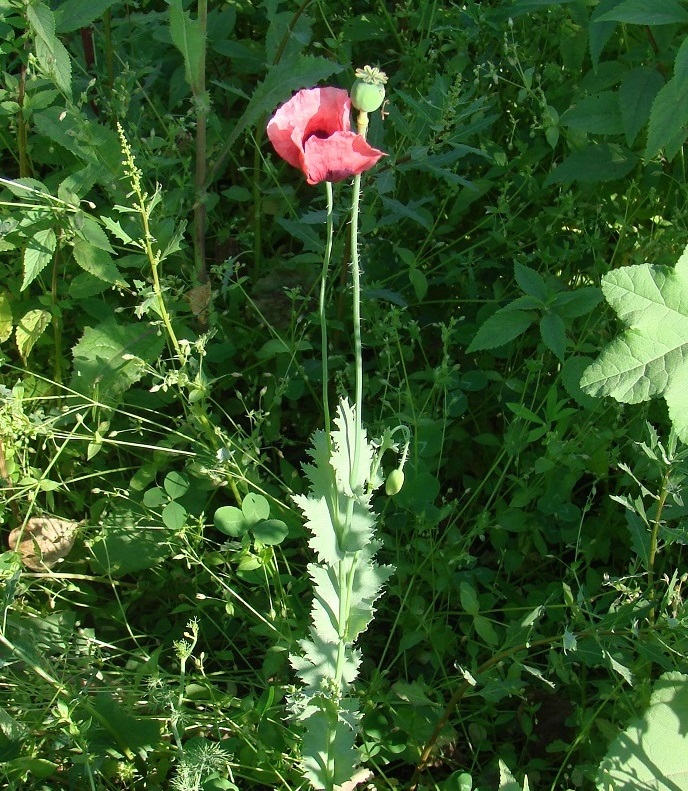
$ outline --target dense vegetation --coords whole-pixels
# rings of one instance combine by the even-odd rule
[[[303,515],[313,433],[325,428],[319,287],[326,240],[326,191],[276,156],[264,132],[271,115],[296,91],[322,84],[351,89],[356,69],[370,63],[387,72],[386,104],[371,116],[368,140],[387,155],[363,175],[358,243],[362,267],[363,418],[369,439],[383,443],[385,475],[398,465],[408,433],[403,487],[375,493],[377,563],[393,567],[371,621],[355,642],[363,657],[353,689],[361,714],[357,759],[365,771],[344,787],[445,791],[545,789],[688,789],[688,616],[684,482],[688,467],[688,378],[682,364],[688,347],[687,200],[684,149],[688,124],[688,2],[681,0],[360,1],[0,0],[0,507],[4,521],[0,568],[0,779],[11,789],[307,789],[300,761],[314,749],[291,714],[298,681],[290,660],[310,628],[313,549]],[[351,179],[334,183],[333,247],[325,295],[330,403],[354,391],[350,228]]]

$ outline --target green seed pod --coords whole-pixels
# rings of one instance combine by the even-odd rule
[[[356,80],[351,91],[350,97],[353,107],[360,111],[370,113],[380,108],[384,100],[385,94],[384,86],[368,83],[362,80]]]
[[[356,71],[356,80],[352,88],[350,95],[352,106],[361,112],[370,113],[375,111],[382,106],[385,96],[385,90],[384,85],[387,81],[387,76],[377,68],[367,66]]]
[[[403,486],[405,477],[402,469],[398,468],[391,471],[386,480],[385,485],[385,491],[388,496],[393,496],[399,493]]]

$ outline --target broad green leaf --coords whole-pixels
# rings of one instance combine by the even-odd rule
[[[518,782],[509,769],[506,763],[500,758],[499,761],[500,779],[498,791],[529,791],[529,785],[527,777],[525,778],[523,788]]]
[[[551,350],[560,361],[563,362],[566,348],[566,336],[564,322],[558,313],[550,312],[544,315],[540,322],[540,330],[542,339],[547,348]]]
[[[667,403],[671,420],[680,439],[688,443],[688,353],[688,247],[674,269],[648,264],[626,267],[608,273],[602,280],[602,289],[606,299],[627,327],[621,336],[610,343],[595,362],[587,368],[581,380],[581,387],[588,394],[597,396],[608,395],[623,403],[639,403],[657,395],[663,395]]]
[[[71,79],[72,75],[71,66],[71,61],[68,51],[59,39],[53,38],[52,43],[48,43],[41,37],[35,40],[36,56],[38,61],[48,74],[56,86],[67,98],[71,100]]]
[[[145,322],[139,322],[121,325],[110,316],[95,327],[87,327],[72,351],[74,364],[71,385],[76,391],[95,395],[102,401],[110,402],[119,398],[121,394],[144,375],[147,365],[157,359],[165,343],[155,327]]]
[[[536,313],[518,310],[511,310],[507,307],[499,310],[482,324],[466,351],[470,353],[502,346],[524,333],[536,318]]]
[[[633,721],[611,744],[599,768],[596,783],[600,791],[612,788],[616,791],[637,791],[644,788],[653,791],[688,791],[688,764],[687,760],[688,722],[688,675],[675,672],[664,673],[654,685],[649,705],[643,716]]]
[[[475,615],[473,619],[473,624],[478,635],[490,646],[497,646],[499,643],[499,638],[492,622],[484,616],[480,615]]]
[[[688,21],[688,11],[676,0],[624,0],[613,9],[600,16],[598,21],[610,21],[644,25],[661,25],[677,23],[683,23]]]
[[[258,522],[269,518],[270,508],[268,500],[262,495],[254,493],[248,493],[244,498],[242,504],[242,511],[245,518],[249,525],[253,525]]]
[[[22,292],[28,287],[53,258],[57,243],[56,236],[52,228],[36,231],[28,241],[23,259],[24,267],[23,279],[21,287]]]
[[[36,38],[40,39],[46,44],[48,48],[52,49],[55,39],[55,22],[53,13],[48,6],[43,3],[38,2],[29,4],[26,9],[27,19]]]
[[[186,80],[194,93],[198,91],[202,83],[205,41],[199,20],[192,20],[188,11],[183,10],[181,0],[171,0],[169,13],[170,25],[170,31],[173,43],[182,54],[184,60]]]
[[[657,93],[651,108],[645,157],[650,158],[656,155],[662,148],[666,148],[666,156],[670,161],[676,155],[686,138],[685,128],[688,123],[688,37],[681,44],[675,60],[673,76]]]
[[[545,180],[545,186],[560,183],[567,184],[576,181],[587,183],[593,183],[610,181],[622,178],[632,171],[638,158],[629,150],[617,145],[602,143],[604,144],[591,144],[579,151],[575,151],[570,155],[551,172]]]
[[[91,563],[95,571],[118,577],[134,573],[155,566],[175,551],[163,538],[163,532],[159,529],[143,528],[129,511],[115,510],[104,515],[102,539],[94,542],[91,547],[92,556]]]
[[[558,292],[550,304],[551,309],[560,316],[564,318],[575,318],[585,315],[590,312],[602,301],[603,297],[602,291],[598,287],[592,286],[580,287],[574,291]]]
[[[283,521],[275,519],[267,519],[252,526],[251,530],[256,539],[265,545],[276,545],[281,543],[286,537],[288,533],[288,527]]]
[[[546,284],[542,277],[536,270],[516,262],[514,265],[514,273],[516,281],[525,294],[530,296],[541,302],[546,301],[549,291]]]
[[[51,323],[51,315],[49,311],[38,309],[34,309],[29,311],[24,315],[16,326],[15,335],[16,342],[21,358],[25,363],[33,347],[44,332]]]
[[[617,92],[605,91],[604,92],[590,96],[584,98],[564,113],[561,118],[561,124],[570,128],[595,134],[607,134],[614,135],[622,132],[622,121]]]
[[[127,285],[122,275],[107,251],[94,245],[82,238],[77,238],[74,243],[73,248],[74,257],[79,266],[87,272],[105,282],[119,286]]]
[[[4,342],[11,336],[13,325],[13,315],[10,301],[6,292],[2,291],[0,293],[0,343]]]
[[[426,294],[427,294],[428,286],[427,278],[423,272],[416,268],[411,268],[408,273],[409,279],[413,287],[419,302],[422,302]]]
[[[113,255],[116,254],[105,231],[95,218],[82,212],[78,212],[73,219],[73,223],[78,236],[84,239],[92,245]]]
[[[216,528],[225,534],[235,538],[240,537],[246,533],[250,526],[241,509],[234,506],[223,506],[216,510],[214,516],[214,524]]]
[[[93,21],[101,17],[106,10],[117,4],[119,0],[61,0],[55,11],[55,26],[56,32],[61,34],[70,33],[89,26]]]
[[[592,12],[588,26],[589,46],[594,69],[597,71],[599,63],[599,58],[607,42],[613,33],[616,26],[616,22],[600,21],[601,17],[619,4],[622,0],[601,0]]]
[[[640,66],[628,72],[619,89],[619,103],[621,114],[623,130],[627,144],[631,147],[639,132],[648,121],[653,103],[659,91],[664,84],[664,80],[658,70],[645,66]]]

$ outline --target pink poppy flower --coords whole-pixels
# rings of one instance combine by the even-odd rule
[[[301,90],[275,112],[267,127],[268,136],[276,152],[291,165],[300,169],[306,177],[308,183],[312,185],[325,181],[337,182],[365,171],[374,166],[385,153],[370,146],[363,136],[352,131],[350,127],[350,99],[346,90],[330,87]]]

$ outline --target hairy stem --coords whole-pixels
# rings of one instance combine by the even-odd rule
[[[326,310],[326,299],[327,279],[331,258],[333,239],[333,193],[332,182],[325,181],[327,201],[326,241],[320,287],[319,304],[319,313],[321,333],[322,381],[322,401],[324,417],[324,429],[330,443],[331,428],[328,389],[329,383],[329,373],[328,356],[329,352]]]

